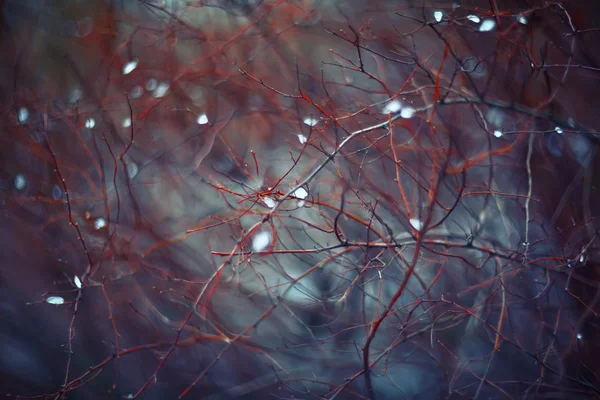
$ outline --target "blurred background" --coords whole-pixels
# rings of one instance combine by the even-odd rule
[[[44,1],[2,0],[0,40],[0,236],[0,393],[17,398],[117,399],[126,398],[261,399],[265,398],[412,399],[453,398],[600,398],[597,333],[600,294],[598,268],[598,135],[600,7],[595,1],[258,1],[134,0]]]

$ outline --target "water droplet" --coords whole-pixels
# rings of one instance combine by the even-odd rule
[[[524,15],[520,14],[517,18],[518,22],[524,25],[528,24],[527,23],[527,19]]]
[[[28,120],[29,116],[29,112],[27,108],[23,107],[20,107],[18,111],[18,115],[17,115],[19,123],[23,124],[24,123]]]
[[[254,253],[255,252],[259,252],[265,249],[270,243],[271,239],[271,235],[269,232],[263,231],[254,236],[252,243]]]
[[[479,30],[482,32],[486,32],[490,31],[494,29],[496,25],[496,23],[494,20],[490,19],[487,19],[483,21],[483,22],[480,26]]]
[[[157,87],[158,86],[158,82],[156,79],[152,78],[150,78],[146,83],[145,88],[146,86],[146,90],[150,91],[154,91]]]
[[[201,125],[207,124],[209,121],[206,114],[201,114],[199,117],[198,115],[197,122],[200,126]]]
[[[143,91],[142,87],[138,85],[139,86],[136,86],[131,90],[130,95],[133,99],[138,99],[143,95]]]
[[[94,118],[90,118],[86,120],[85,125],[86,128],[91,129],[95,127],[95,120]]]
[[[495,127],[498,128],[502,127],[504,124],[505,117],[505,113],[504,111],[497,107],[493,107],[489,108],[486,114],[486,120]]]
[[[468,20],[477,24],[478,24],[482,21],[481,20],[478,16],[474,15],[470,14],[472,15],[468,15],[467,18]]]
[[[403,108],[400,114],[401,117],[405,119],[409,119],[413,117],[416,112],[416,110],[412,107],[408,106]]]
[[[305,144],[307,141],[307,137],[302,134],[298,134],[297,136],[299,141],[301,144]]]
[[[266,206],[270,208],[274,208],[276,204],[276,203],[273,199],[269,197],[265,197],[263,200]]]
[[[62,297],[56,296],[51,296],[46,298],[46,302],[49,304],[57,305],[61,305],[64,304],[64,300]]]
[[[306,125],[313,126],[315,126],[318,122],[319,121],[315,119],[310,117],[308,117],[303,120],[303,121]]]
[[[137,175],[139,170],[137,164],[133,162],[129,162],[126,169],[127,171],[127,176],[131,179],[132,179]]]
[[[106,220],[103,218],[97,218],[94,223],[94,226],[96,230],[99,230],[105,227],[106,225]]]
[[[137,68],[138,64],[138,60],[136,59],[125,64],[122,71],[123,75],[126,75],[130,73]]]
[[[82,283],[80,279],[76,274],[74,277],[74,283],[76,287],[80,289],[81,287],[82,289]]]
[[[293,192],[293,195],[298,198],[301,199],[305,199],[308,195],[308,191],[302,187],[299,188]]]
[[[503,133],[499,130],[495,130],[493,133],[493,135],[497,138],[499,138],[503,136]]]
[[[443,18],[443,13],[440,11],[435,11],[434,14],[434,18],[437,22],[441,22]]]
[[[26,180],[25,176],[21,174],[17,174],[15,177],[14,181],[14,185],[17,190],[22,190],[25,188],[26,184]]]
[[[584,136],[580,135],[575,136],[571,137],[569,142],[575,158],[582,167],[586,167],[592,159],[592,148],[590,140]]]
[[[123,128],[127,128],[131,126],[131,122],[132,122],[130,117],[128,117],[123,120],[122,125]]]
[[[423,225],[423,223],[418,219],[413,219],[415,218],[409,220],[410,223],[414,228],[418,230],[422,229]]]
[[[152,95],[156,98],[160,98],[164,97],[167,93],[170,87],[169,83],[165,82],[160,82],[154,91]]]
[[[401,110],[402,106],[400,101],[396,100],[394,100],[390,102],[383,108],[382,113],[384,114],[395,113]]]

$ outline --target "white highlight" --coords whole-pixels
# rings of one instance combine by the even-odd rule
[[[23,124],[24,123],[28,120],[29,116],[29,112],[27,108],[23,107],[19,108],[17,117],[19,122],[19,123]]]
[[[437,22],[441,22],[443,17],[443,13],[440,11],[435,11],[434,14],[434,18]]]
[[[142,87],[138,85],[139,86],[135,86],[131,91],[130,94],[133,99],[138,99],[143,95],[143,91]]]
[[[156,98],[160,98],[164,97],[167,93],[170,87],[169,83],[165,82],[160,82],[154,91],[152,95]]]
[[[394,113],[398,112],[401,108],[401,104],[399,100],[395,100],[390,102],[383,108],[382,113],[385,114]]]
[[[131,162],[127,164],[127,169],[126,167],[128,177],[131,179],[132,179],[138,174],[139,170],[137,164],[133,163],[135,162]]]
[[[265,197],[263,200],[266,206],[270,208],[274,208],[276,204],[276,203],[273,199],[269,197]]]
[[[204,125],[208,123],[209,122],[208,118],[206,114],[202,114],[200,115],[199,115],[196,122],[200,125]]]
[[[56,296],[51,296],[45,299],[48,304],[58,305],[60,305],[64,304],[64,300],[62,297]]]
[[[106,220],[103,218],[97,218],[94,223],[94,226],[96,230],[99,230],[105,227],[106,225]]]
[[[307,141],[307,137],[302,134],[298,134],[297,136],[299,141],[301,144],[305,144]]]
[[[17,190],[22,190],[24,189],[26,185],[26,181],[25,176],[21,174],[17,174],[15,177],[14,181],[14,185]]]
[[[495,130],[493,133],[493,135],[497,138],[499,138],[503,136],[503,133],[499,130]]]
[[[524,24],[522,25],[526,25],[528,23],[527,18],[523,15],[519,15],[517,19],[519,23]]]
[[[301,199],[305,199],[308,195],[308,194],[307,190],[302,187],[299,188],[293,192],[293,195],[298,198]]]
[[[154,91],[157,87],[158,83],[156,79],[152,78],[146,82],[146,90],[150,91]]]
[[[402,109],[400,116],[405,119],[409,119],[413,117],[415,115],[416,111],[414,108],[409,106]]]
[[[270,244],[271,240],[271,235],[268,231],[263,231],[254,236],[252,243],[253,251],[255,252],[259,252],[263,250]]]
[[[482,21],[481,20],[478,16],[474,15],[468,15],[467,18],[470,21],[474,23],[478,24]]]
[[[578,333],[576,336],[576,337],[578,340],[582,340],[582,334]]]
[[[86,120],[85,125],[86,128],[91,129],[95,127],[95,120],[94,118],[90,118]]]
[[[77,288],[81,289],[82,287],[82,283],[79,277],[75,275],[74,278],[74,283]]]
[[[308,117],[303,120],[303,121],[306,125],[313,126],[315,126],[318,122],[319,121],[315,119],[310,117]]]
[[[138,64],[138,60],[136,59],[129,62],[123,67],[123,72],[122,70],[123,75],[126,75],[130,73],[137,68]]]
[[[483,22],[480,26],[479,31],[484,32],[491,31],[495,28],[496,24],[497,23],[493,20],[491,19],[487,19],[483,21]]]
[[[128,117],[123,120],[122,125],[123,128],[127,128],[131,126],[131,118]]]
[[[558,134],[562,134],[563,133],[563,129],[561,127],[557,126],[556,128],[555,126],[555,130]]]
[[[413,219],[415,218],[409,220],[410,223],[414,228],[418,230],[422,229],[423,225],[423,223],[418,219]]]

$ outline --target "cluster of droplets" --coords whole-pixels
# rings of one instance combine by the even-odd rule
[[[399,113],[400,117],[405,119],[409,119],[413,117],[416,113],[416,109],[409,105],[403,105],[400,101],[396,100],[392,100],[386,104],[382,110],[382,114],[395,114]]]
[[[474,14],[470,14],[465,18],[469,21],[479,26],[479,32],[488,32],[493,31],[496,27],[496,22],[494,19],[488,18],[482,20],[480,17]],[[440,10],[435,10],[433,13],[433,19],[438,23],[442,23],[444,20],[444,12]],[[527,25],[528,21],[525,15],[521,14],[517,14],[516,18],[519,24]]]
[[[270,244],[272,239],[271,232],[267,230],[263,230],[265,231],[261,231],[254,236],[252,240],[252,248],[254,252],[260,252],[266,249],[269,244]],[[295,190],[291,194],[296,200],[296,204],[299,208],[304,206],[309,193],[304,187],[300,187]],[[271,209],[275,207],[277,203],[275,200],[268,196],[263,198],[264,205]]]

